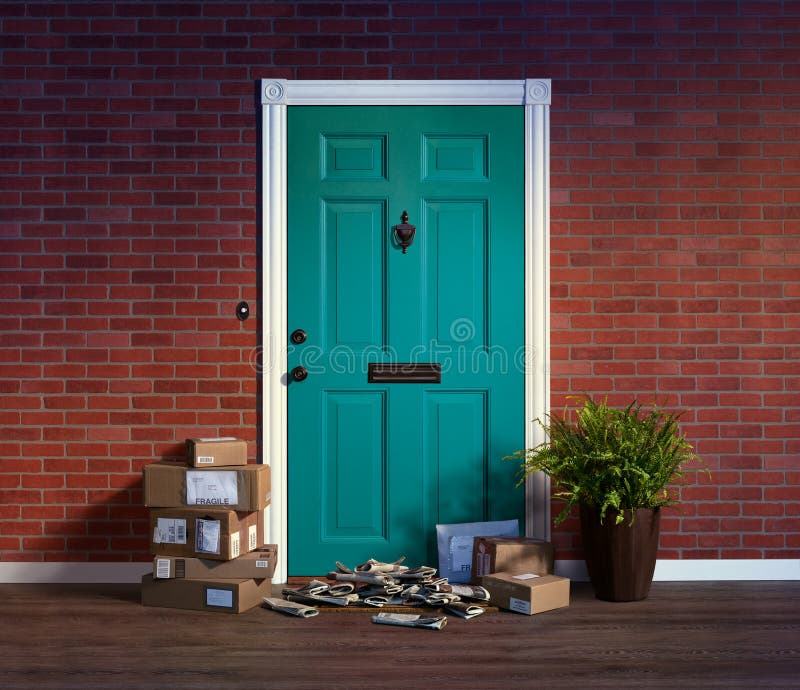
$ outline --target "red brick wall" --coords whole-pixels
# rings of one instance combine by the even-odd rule
[[[662,558],[800,558],[800,54],[800,2],[520,2],[131,2],[2,2],[0,15],[0,560],[142,560],[147,558],[139,468],[156,457],[177,455],[187,435],[222,433],[244,436],[257,457],[258,379],[252,363],[258,329],[256,81],[262,78],[553,78],[552,136],[552,403],[560,409],[568,393],[586,391],[622,404],[637,396],[687,410],[684,428],[713,473],[682,490],[684,503],[664,516]],[[560,557],[580,557],[573,520],[554,534]],[[239,299],[248,299],[257,317],[240,324],[233,312]]]

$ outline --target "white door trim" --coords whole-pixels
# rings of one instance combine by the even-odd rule
[[[273,580],[285,583],[287,576],[287,351],[287,106],[296,105],[519,105],[525,108],[525,390],[526,448],[544,441],[543,433],[533,420],[544,417],[549,408],[549,116],[552,83],[546,79],[474,81],[446,80],[418,81],[305,81],[264,79],[261,84],[262,126],[262,267],[263,285],[261,366],[263,379],[262,432],[263,462],[271,466],[272,494],[269,521],[270,541],[278,545],[278,565]],[[550,485],[545,475],[535,475],[526,482],[526,535],[546,539],[550,537]]]

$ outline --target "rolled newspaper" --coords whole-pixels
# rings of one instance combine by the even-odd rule
[[[482,614],[485,612],[484,608],[478,605],[457,601],[458,602],[453,602],[444,607],[445,611],[466,619],[470,619]]]
[[[315,608],[298,603],[289,601],[282,599],[263,597],[263,606],[286,614],[304,618],[312,617],[318,615],[319,611]]]
[[[445,627],[448,619],[444,616],[425,616],[414,614],[380,613],[372,617],[372,623],[388,625],[434,629],[439,630]]]

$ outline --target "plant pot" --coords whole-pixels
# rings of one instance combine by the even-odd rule
[[[580,505],[581,532],[586,564],[595,595],[598,599],[610,601],[636,601],[646,598],[649,592],[654,572],[659,542],[660,509],[636,509],[633,524],[630,524],[630,511],[624,511],[624,521],[616,525],[617,512],[608,510],[601,525],[599,508]]]

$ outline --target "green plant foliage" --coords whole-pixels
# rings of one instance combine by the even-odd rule
[[[521,460],[521,484],[532,472],[541,471],[550,477],[556,488],[555,496],[566,500],[566,506],[556,519],[555,524],[562,522],[569,514],[576,502],[599,507],[603,521],[607,510],[616,511],[616,523],[623,522],[623,510],[665,506],[675,502],[667,490],[667,484],[682,478],[685,463],[698,459],[692,447],[679,432],[677,415],[653,406],[647,411],[635,401],[623,409],[610,408],[606,402],[597,402],[584,395],[583,406],[576,411],[575,421],[568,421],[566,414],[562,417],[547,416],[547,421],[536,420],[546,432],[547,440],[535,448],[522,450],[509,457]]]

